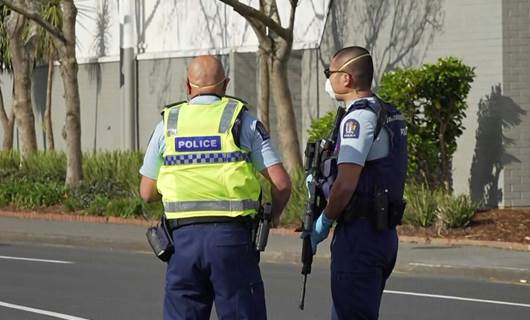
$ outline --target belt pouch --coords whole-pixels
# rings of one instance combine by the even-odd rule
[[[374,198],[374,224],[376,231],[380,231],[389,229],[389,204],[388,193],[385,189],[384,191],[377,191]]]
[[[169,260],[174,251],[174,249],[169,229],[168,230],[167,222],[166,218],[163,216],[160,223],[157,226],[148,228],[146,235],[148,241],[153,251],[158,258],[164,262],[170,261]]]

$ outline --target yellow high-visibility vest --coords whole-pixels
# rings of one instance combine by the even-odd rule
[[[204,105],[193,105],[186,102],[167,107],[164,112],[165,151],[163,155],[164,161],[157,178],[157,188],[162,197],[166,218],[171,219],[213,216],[224,216],[231,217],[251,215],[255,214],[259,206],[260,185],[250,159],[249,152],[238,147],[232,133],[232,128],[239,114],[244,107],[244,103],[233,98],[225,97],[215,103]]]

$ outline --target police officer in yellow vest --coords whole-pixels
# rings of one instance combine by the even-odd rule
[[[163,120],[156,128],[150,140],[140,172],[142,176],[140,188],[141,195],[145,202],[156,200],[161,196],[173,238],[175,251],[167,265],[164,307],[164,319],[209,319],[213,302],[219,319],[266,319],[264,289],[258,264],[259,256],[251,242],[248,222],[256,213],[259,205],[260,187],[256,174],[258,170],[271,184],[273,221],[276,226],[290,195],[290,181],[263,125],[245,109],[245,102],[224,95],[229,81],[219,60],[213,56],[199,56],[192,60],[188,68],[187,89],[188,101],[167,106],[163,113]]]

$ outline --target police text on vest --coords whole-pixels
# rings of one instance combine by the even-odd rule
[[[221,136],[198,136],[196,137],[175,137],[175,150],[178,152],[203,151],[221,150]]]

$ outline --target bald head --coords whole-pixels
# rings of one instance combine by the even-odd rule
[[[210,55],[202,55],[194,58],[188,66],[187,82],[188,88],[188,94],[193,97],[199,94],[211,94],[224,95],[228,81],[225,77],[225,72],[221,62],[217,57]]]
[[[364,48],[356,46],[350,46],[342,49],[336,52],[332,59],[331,65],[333,69],[347,72],[353,76],[357,87],[356,89],[370,89],[373,77],[373,64],[372,59],[368,51]]]

